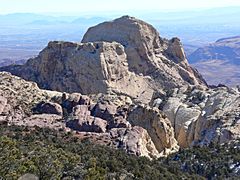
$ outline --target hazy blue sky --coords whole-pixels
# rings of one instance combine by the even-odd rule
[[[109,11],[126,12],[145,10],[159,10],[163,11],[172,10],[182,10],[191,9],[208,8],[217,7],[236,6],[240,6],[240,0],[0,0],[0,13],[2,14],[20,12],[25,12],[46,13],[53,12],[74,13],[78,13],[87,12],[89,13],[98,11],[103,12]]]

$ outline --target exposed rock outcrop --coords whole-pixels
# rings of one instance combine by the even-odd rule
[[[0,68],[0,70],[8,71],[25,79],[37,82],[41,88],[69,92],[78,92],[84,94],[108,93],[112,92],[119,95],[126,95],[136,100],[145,103],[149,103],[155,90],[162,91],[171,88],[185,86],[190,84],[197,85],[206,86],[205,82],[197,72],[189,66],[184,54],[180,41],[176,38],[169,41],[165,39],[160,38],[158,32],[150,25],[140,20],[128,16],[124,16],[111,22],[105,22],[89,29],[83,38],[82,43],[60,42],[50,42],[46,48],[40,53],[38,57],[31,59],[23,66],[13,66]]]
[[[166,114],[170,121],[175,131],[175,136],[178,142],[181,147],[188,147],[194,145],[208,145],[212,142],[217,143],[222,143],[238,139],[240,136],[240,123],[239,119],[240,115],[240,93],[237,89],[233,89],[225,87],[219,87],[221,88],[210,89],[207,91],[200,90],[194,88],[186,89],[170,96],[162,104],[160,109]]]
[[[155,145],[152,141],[151,138],[145,129],[141,127],[137,126],[136,126],[130,129],[119,128],[113,129],[110,132],[111,138],[114,139],[115,139],[115,141],[114,145],[120,148],[126,149],[127,152],[131,154],[134,154],[140,156],[145,156],[151,158],[156,158],[162,156],[156,148]]]
[[[59,104],[50,102],[43,102],[39,104],[38,104],[36,108],[34,108],[35,111],[41,114],[54,114],[62,116],[63,114],[63,112],[62,108]]]
[[[88,106],[84,105],[79,105],[73,108],[73,119],[69,120],[66,124],[66,126],[72,129],[79,131],[91,132],[102,133],[106,132],[107,126],[107,121],[100,118],[91,116],[91,112],[88,110]]]
[[[145,22],[129,16],[124,16],[120,18],[110,22],[105,22],[98,25],[90,28],[84,36],[82,42],[86,43],[87,42],[105,41],[110,42],[118,42],[124,46],[129,66],[129,70],[137,74],[142,74],[150,77],[163,87],[177,87],[181,82],[181,86],[186,83],[197,85],[206,85],[205,82],[197,72],[188,65],[182,45],[178,38],[174,38],[170,41],[161,38],[155,28],[149,24]],[[171,79],[171,82],[167,82],[168,79]]]
[[[0,102],[1,108],[0,119],[0,123],[6,123],[9,125],[14,125],[55,129],[57,130],[68,131],[73,130],[78,136],[82,133],[84,137],[90,136],[94,142],[98,142],[99,138],[103,140],[100,144],[111,145],[111,147],[121,148],[132,154],[149,157],[150,158],[158,157],[163,155],[156,148],[154,143],[148,133],[144,128],[137,126],[132,127],[132,126],[127,120],[127,114],[131,101],[128,97],[116,96],[95,95],[92,100],[87,96],[76,93],[71,94],[42,90],[34,83],[28,82],[20,78],[7,73],[0,73]],[[25,99],[20,99],[24,97],[29,97]],[[98,137],[95,141],[93,137]],[[62,113],[64,109],[66,113]]]
[[[226,87],[218,87],[209,89],[199,73],[189,66],[181,43],[178,38],[167,40],[159,37],[158,32],[150,25],[140,20],[127,16],[112,21],[103,23],[89,29],[81,43],[61,42],[50,42],[46,48],[35,58],[31,59],[25,64],[21,66],[12,66],[0,68],[0,70],[6,70],[27,80],[35,81],[36,83],[29,82],[8,73],[0,73],[0,121],[15,125],[46,127],[67,131],[72,130],[78,138],[90,137],[93,141],[123,149],[132,154],[146,156],[150,158],[164,156],[176,151],[181,147],[189,147],[193,145],[207,145],[212,142],[221,143],[238,139],[240,135],[240,94],[239,89],[233,89]],[[38,85],[42,88],[63,91],[59,92],[39,89]]]
[[[174,136],[174,130],[171,125],[170,121],[168,120],[166,116],[164,117],[157,108],[152,108],[148,107],[139,106],[135,108],[129,113],[128,120],[132,125],[140,126],[147,130],[158,151],[162,153],[162,155],[167,155],[170,153],[178,151],[179,147],[176,140]]]

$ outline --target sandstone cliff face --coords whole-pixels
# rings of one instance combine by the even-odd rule
[[[140,20],[127,16],[123,17],[115,20],[111,22],[106,22],[98,25],[94,27],[90,28],[84,36],[82,42],[90,42],[103,41],[112,42],[116,41],[123,45],[128,56],[129,66],[130,66],[130,70],[139,73],[148,74],[151,67],[147,66],[152,64],[149,61],[151,56],[155,56],[154,51],[157,50],[161,51],[161,45],[159,35],[157,31],[150,25]]]
[[[118,42],[124,46],[128,61],[129,65],[129,70],[134,72],[137,74],[141,74],[149,76],[159,83],[160,86],[169,88],[178,86],[181,81],[181,85],[186,84],[201,85],[205,85],[205,83],[201,76],[196,76],[197,72],[189,66],[185,56],[185,54],[180,41],[177,37],[169,41],[165,39],[160,38],[158,33],[154,27],[147,23],[132,17],[124,16],[120,18],[110,22],[105,22],[94,27],[91,27],[84,36],[82,42],[92,42],[101,41],[114,42],[114,41]],[[166,80],[170,80],[168,84]]]
[[[161,113],[157,108],[153,108],[141,106],[137,106],[139,107],[136,107],[129,113],[128,120],[132,125],[140,126],[146,129],[148,132],[158,151],[163,155],[169,155],[169,153],[175,152],[179,150],[179,147],[177,142],[174,136],[174,129],[173,129],[169,120],[161,114]]]
[[[238,139],[240,136],[239,116],[240,110],[240,93],[238,89],[226,88],[222,87],[222,88],[209,89],[208,91],[205,91],[194,88],[182,89],[176,91],[164,100],[160,106],[160,108],[166,115],[169,119],[175,131],[175,137],[181,147],[188,147],[194,145],[208,145],[212,142],[221,144],[229,141]]]
[[[104,43],[106,42],[81,44],[66,42],[50,42],[46,48],[42,51],[36,59],[32,59],[28,61],[24,68],[20,68],[21,74],[25,79],[30,79],[40,84],[43,88],[71,92],[81,92],[86,94],[99,92],[106,93],[108,86],[108,82],[114,81],[122,78],[128,76],[126,55],[122,46],[117,43]]]
[[[186,59],[180,40],[176,38],[169,40],[160,38],[158,32],[150,25],[142,21],[128,16],[124,16],[111,22],[105,22],[89,29],[81,43],[61,42],[50,42],[46,48],[35,58],[30,60],[22,66],[12,66],[0,68],[0,70],[5,70],[37,83],[29,82],[8,73],[0,73],[0,121],[10,124],[45,127],[68,131],[74,131],[79,138],[89,137],[94,142],[121,148],[130,153],[151,158],[167,155],[178,150],[179,146],[184,148],[194,145],[207,145],[212,142],[221,143],[239,139],[240,95],[239,89],[221,88],[208,89],[206,84],[199,73],[190,67]],[[38,84],[41,88],[62,91],[58,92],[39,89]]]
[[[81,43],[59,42],[50,42],[46,48],[40,53],[38,57],[30,60],[24,66],[12,66],[5,68],[1,68],[0,70],[5,70],[22,77],[27,80],[35,81],[42,88],[61,91],[72,92],[79,92],[85,94],[107,93],[111,92],[126,95],[136,100],[145,103],[149,103],[155,90],[163,91],[174,87],[187,86],[188,84],[206,86],[205,82],[198,73],[189,66],[179,39],[175,38],[170,41],[160,38],[158,32],[150,25],[140,20],[128,16],[124,16],[111,22],[105,22],[89,29],[85,35]]]

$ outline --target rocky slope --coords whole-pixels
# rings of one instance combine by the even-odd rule
[[[235,88],[221,87],[216,88],[205,91],[194,88],[190,88],[186,89],[182,88],[173,90],[168,97],[162,98],[162,103],[159,105],[159,109],[163,111],[169,119],[175,131],[175,137],[181,147],[188,147],[194,145],[208,145],[211,143],[215,143],[220,144],[225,143],[229,141],[239,139],[240,135],[240,93],[239,89]]]
[[[89,29],[81,43],[61,42],[50,42],[46,48],[35,58],[30,60],[22,66],[8,66],[1,69],[35,82],[31,83],[8,73],[0,73],[0,119],[3,123],[30,126],[48,127],[65,131],[74,131],[77,137],[83,139],[87,138],[97,143],[123,149],[129,153],[150,158],[165,156],[177,151],[180,147],[184,148],[196,145],[208,145],[212,143],[222,143],[239,139],[240,135],[240,92],[238,88],[218,87],[209,89],[199,73],[189,66],[179,39],[175,38],[168,40],[161,38],[155,29],[143,21],[127,16],[112,21],[103,23]],[[37,84],[42,88],[56,91],[42,90],[38,88]]]
[[[160,95],[153,99],[150,105],[136,104],[127,96],[107,95],[101,94],[88,96],[77,93],[70,94],[53,91],[42,90],[37,87],[36,83],[28,82],[18,77],[2,72],[0,76],[0,121],[9,125],[13,125],[28,126],[32,127],[37,126],[42,128],[46,127],[63,131],[72,131],[76,133],[76,136],[82,139],[89,139],[93,142],[123,149],[129,153],[150,158],[164,156],[172,153],[178,151],[179,146],[183,148],[198,145],[204,146],[213,143],[220,144],[239,139],[240,135],[240,93],[238,89],[233,89],[224,87],[212,89],[207,91],[189,87],[188,88],[174,89],[165,96]]]
[[[71,131],[75,132],[77,137],[82,138],[87,138],[97,143],[108,145],[112,147],[121,148],[132,154],[149,157],[150,158],[168,155],[169,153],[176,152],[179,147],[174,137],[174,132],[168,119],[153,113],[155,124],[162,123],[166,123],[161,125],[156,133],[160,140],[156,141],[153,137],[157,135],[151,133],[151,129],[144,129],[145,126],[140,124],[139,125],[131,124],[127,119],[128,116],[134,116],[136,112],[131,109],[132,101],[127,96],[105,95],[100,94],[92,96],[92,100],[88,96],[77,93],[70,94],[44,90],[39,89],[36,83],[28,82],[20,78],[4,72],[0,72],[0,122],[10,125],[28,126],[32,127],[37,126],[42,128],[46,127],[63,131]],[[144,111],[148,107],[141,107]],[[142,117],[138,117],[139,121],[142,121]]]
[[[219,83],[228,85],[232,86],[240,84],[240,76],[239,72],[240,62],[240,36],[226,38],[217,40],[216,42],[204,47],[198,49],[189,56],[189,62],[201,72],[206,80],[211,84],[219,84]]]

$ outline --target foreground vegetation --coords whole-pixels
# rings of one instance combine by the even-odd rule
[[[169,157],[151,161],[146,158],[129,155],[122,151],[109,148],[109,147],[93,144],[86,140],[82,141],[78,138],[69,133],[68,134],[47,129],[41,129],[39,128],[31,129],[23,127],[0,125],[0,179],[17,179],[21,176],[27,173],[35,174],[41,179],[114,179],[145,179],[204,179],[204,177],[211,179],[214,177],[223,178],[229,177],[237,179],[237,174],[233,169],[229,168],[229,164],[235,164],[240,162],[239,148],[222,147],[204,148],[196,148],[189,150],[183,150]],[[223,148],[229,148],[228,152]]]

